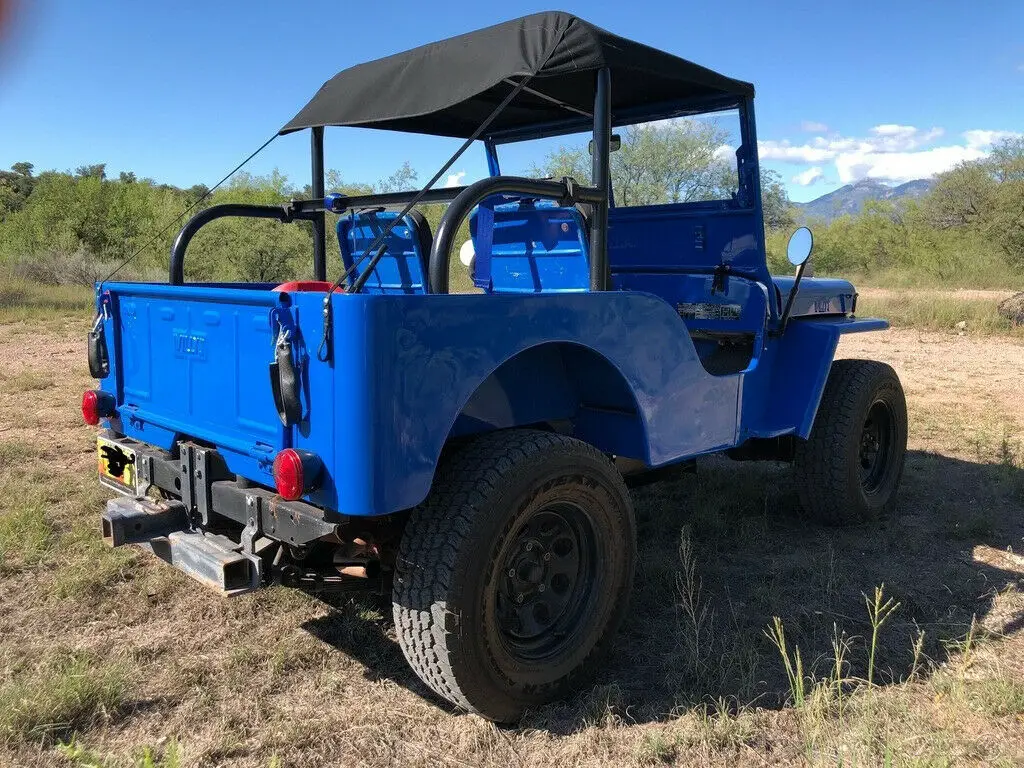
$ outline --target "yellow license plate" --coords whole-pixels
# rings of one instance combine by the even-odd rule
[[[135,494],[137,490],[137,469],[135,452],[115,442],[102,437],[97,437],[97,448],[98,470],[101,483],[109,485],[120,491]]]

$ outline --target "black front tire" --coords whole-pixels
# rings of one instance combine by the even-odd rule
[[[869,360],[838,360],[833,363],[809,437],[795,446],[794,464],[798,493],[804,510],[814,519],[833,525],[847,525],[877,520],[892,512],[904,466],[908,427],[906,401],[898,376],[888,364]]]
[[[430,497],[412,512],[403,534],[393,589],[393,610],[400,647],[415,672],[431,689],[455,705],[501,723],[517,721],[525,710],[565,696],[584,682],[598,669],[626,609],[635,567],[635,522],[626,486],[608,458],[589,445],[562,435],[530,430],[515,430],[486,434],[460,447],[440,466]]]

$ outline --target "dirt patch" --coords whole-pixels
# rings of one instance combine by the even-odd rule
[[[517,728],[504,729],[452,710],[429,693],[408,669],[397,647],[386,598],[325,600],[279,588],[227,602],[145,555],[99,547],[98,514],[104,498],[93,477],[94,431],[80,424],[79,394],[91,385],[84,362],[84,323],[0,325],[0,376],[25,382],[19,392],[0,391],[0,519],[23,521],[33,533],[33,556],[0,562],[0,700],[20,713],[7,730],[0,716],[0,763],[27,766],[117,764],[178,759],[183,765],[299,766],[328,764],[458,766],[706,764],[710,765],[869,764],[939,761],[1024,764],[1024,599],[1021,594],[1024,509],[1024,342],[901,330],[843,338],[840,355],[881,359],[896,367],[907,391],[911,416],[910,450],[898,516],[880,524],[836,531],[802,520],[786,466],[702,460],[697,475],[635,491],[641,558],[631,614],[600,679],[574,699],[528,714]],[[865,687],[872,629],[863,600],[881,583],[899,606],[877,636],[873,690]],[[775,615],[782,619],[791,659],[799,646],[807,699],[798,707],[779,653],[763,634]],[[847,649],[840,663],[844,684],[814,686],[836,666],[835,641]],[[68,727],[47,730],[46,717],[65,717]],[[56,746],[77,730],[74,749]]]

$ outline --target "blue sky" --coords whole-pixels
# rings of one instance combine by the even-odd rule
[[[128,170],[172,184],[213,183],[288,120],[330,75],[353,64],[551,6],[537,3],[450,5],[439,3],[333,4],[222,0],[137,1],[17,0],[12,24],[0,42],[0,168],[25,159],[41,170],[107,162],[109,172]],[[782,173],[793,200],[807,200],[864,176],[894,182],[930,175],[963,160],[983,156],[1003,132],[1024,132],[1024,1],[992,0],[983,4],[944,0],[864,0],[856,3],[624,1],[562,2],[561,6],[617,33],[658,47],[754,84],[762,162]],[[409,159],[425,181],[455,147],[451,140],[329,128],[326,163],[351,181],[376,181]],[[308,139],[304,132],[279,139],[247,169],[262,174],[277,166],[299,185],[308,181]],[[473,151],[454,168],[472,178],[485,172],[481,152]],[[523,150],[510,157],[503,170],[516,171],[529,162]]]

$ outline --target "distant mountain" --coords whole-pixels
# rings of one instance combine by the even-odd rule
[[[891,200],[919,198],[928,193],[934,184],[933,180],[923,179],[915,180],[893,187],[876,180],[866,179],[842,187],[806,203],[794,204],[804,219],[814,219],[830,221],[845,214],[857,214],[862,210],[866,202],[872,200]]]

